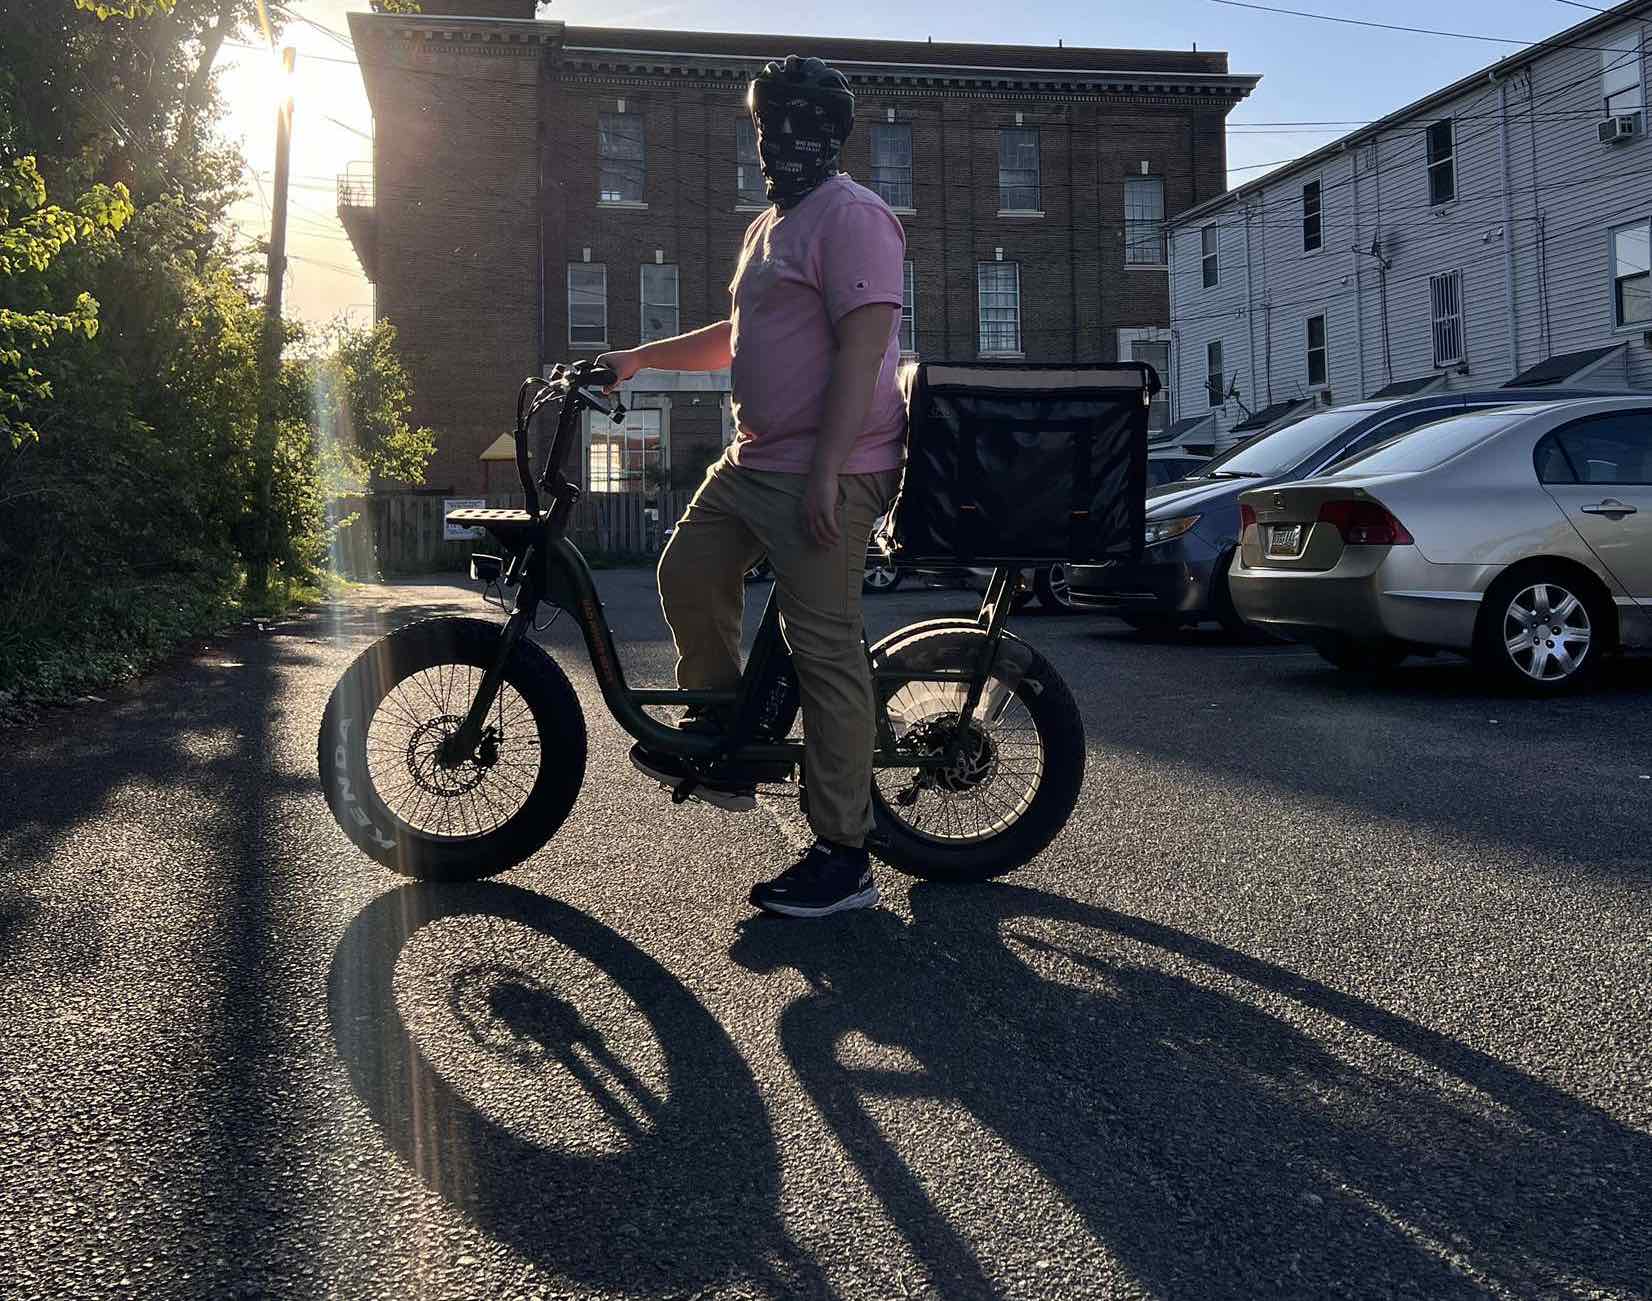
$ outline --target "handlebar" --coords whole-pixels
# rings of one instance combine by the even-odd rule
[[[594,360],[555,365],[549,378],[529,376],[519,388],[514,436],[516,467],[525,493],[527,510],[537,518],[540,512],[538,486],[547,482],[554,470],[559,473],[566,451],[563,446],[561,418],[551,453],[537,485],[529,461],[527,440],[534,418],[545,405],[557,400],[563,404],[563,419],[579,407],[601,411],[617,424],[625,419],[626,407],[617,397],[610,401],[599,390],[617,385],[620,378],[611,367],[599,366]]]

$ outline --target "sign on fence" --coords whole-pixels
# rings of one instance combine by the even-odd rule
[[[446,516],[451,512],[458,509],[484,508],[488,505],[485,499],[443,499],[443,541],[462,541],[484,537],[484,530],[479,527],[470,527],[447,523]]]

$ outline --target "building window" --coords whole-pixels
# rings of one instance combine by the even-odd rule
[[[643,201],[645,168],[643,124],[640,113],[599,113],[599,200],[611,203],[639,203]]]
[[[737,186],[737,203],[744,205],[766,206],[767,200],[757,147],[755,126],[749,117],[739,119],[736,124]]]
[[[1320,387],[1327,384],[1326,317],[1322,314],[1308,318],[1306,323],[1307,367],[1309,387]]]
[[[1214,223],[1201,229],[1202,269],[1203,286],[1207,288],[1216,287],[1219,282],[1218,227]]]
[[[1021,354],[1019,264],[1014,262],[991,262],[978,264],[979,336],[979,352],[984,355]]]
[[[575,346],[607,346],[606,268],[604,264],[586,263],[570,263],[568,271],[568,298],[569,342]]]
[[[1319,250],[1322,245],[1321,200],[1321,187],[1319,179],[1315,179],[1302,186],[1302,203],[1303,211],[1302,226],[1303,252],[1311,252]]]
[[[1000,158],[999,177],[1001,210],[1015,212],[1041,211],[1040,182],[1039,134],[1037,128],[1007,128],[1000,131]]]
[[[1164,226],[1164,194],[1162,177],[1126,177],[1125,184],[1126,265],[1164,265],[1167,261]]]
[[[1426,131],[1426,147],[1430,204],[1439,205],[1452,201],[1455,197],[1454,144],[1453,123],[1452,119],[1443,119],[1430,125]]]
[[[1461,305],[1460,272],[1454,271],[1430,277],[1430,290],[1434,367],[1443,368],[1461,363],[1464,354]]]
[[[637,408],[627,410],[623,425],[616,425],[601,413],[592,412],[588,423],[589,451],[589,489],[594,492],[642,492],[662,477],[665,461],[662,410]]]
[[[641,269],[641,342],[646,343],[675,336],[679,333],[679,310],[678,269],[676,265],[644,264]]]
[[[916,354],[915,309],[915,274],[913,261],[907,260],[904,264],[904,281],[900,341],[900,348],[903,353]]]
[[[1652,227],[1646,221],[1614,230],[1611,234],[1615,322],[1618,327],[1643,325],[1652,320]]]
[[[907,124],[874,124],[871,129],[871,187],[893,208],[911,210],[914,206],[911,126]]]
[[[1212,340],[1207,345],[1207,377],[1206,382],[1208,405],[1214,408],[1222,405],[1225,400],[1225,383],[1223,371],[1223,346],[1221,340]]]
[[[1633,113],[1641,110],[1644,104],[1640,44],[1639,34],[1633,32],[1606,43],[1601,53],[1602,65],[1601,91],[1605,115],[1612,116]]]
[[[1123,360],[1144,362],[1154,367],[1161,383],[1160,392],[1150,401],[1148,424],[1150,437],[1164,432],[1169,427],[1170,344],[1168,340],[1155,337],[1160,331],[1140,331],[1126,330],[1120,332],[1120,355]]]

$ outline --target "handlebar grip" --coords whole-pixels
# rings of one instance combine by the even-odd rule
[[[610,367],[592,364],[581,376],[579,382],[582,387],[586,386],[604,388],[618,384],[619,380],[617,373]]]

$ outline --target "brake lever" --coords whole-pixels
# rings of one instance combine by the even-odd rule
[[[581,400],[594,409],[608,416],[613,423],[618,424],[625,420],[626,410],[622,400],[616,397],[611,403],[594,391],[581,387],[578,391]]]

